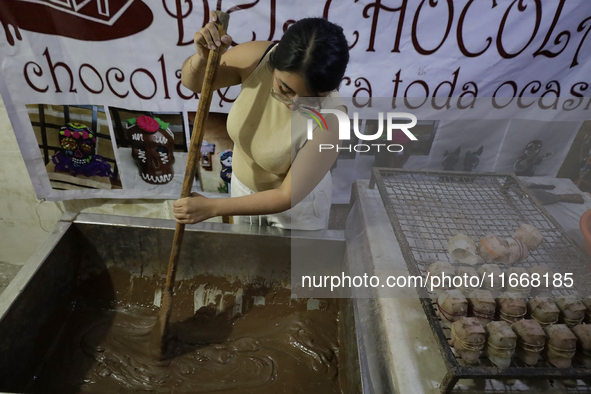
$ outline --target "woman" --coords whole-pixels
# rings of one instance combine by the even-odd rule
[[[228,34],[220,38],[215,23],[215,12],[210,15],[212,21],[195,34],[196,53],[185,61],[182,68],[182,83],[194,92],[200,93],[209,50],[220,47],[222,55],[213,85],[215,89],[241,84],[242,89],[228,116],[227,126],[229,134],[234,142],[231,187],[232,197],[228,199],[210,199],[193,192],[190,197],[177,200],[173,205],[176,220],[181,223],[196,223],[212,217],[234,215],[237,222],[272,225],[280,228],[315,230],[327,227],[331,195],[330,169],[338,153],[334,150],[320,152],[320,144],[338,145],[338,120],[334,114],[324,115],[328,129],[317,127],[311,140],[306,139],[306,118],[301,107],[292,108],[292,99],[315,97],[324,104],[346,112],[346,107],[333,104],[340,97],[336,91],[343,77],[349,58],[347,42],[340,27],[320,18],[306,18],[290,26],[278,44],[257,41],[244,43],[227,50],[232,40]],[[302,126],[292,130],[292,117]]]

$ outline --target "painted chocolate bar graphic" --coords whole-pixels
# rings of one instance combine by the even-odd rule
[[[153,14],[149,7],[140,0],[2,0],[0,4],[0,20],[2,24],[9,44],[14,45],[15,39],[22,40],[20,29],[41,33],[56,35],[88,41],[104,41],[133,35],[147,28],[153,22]],[[11,30],[10,25],[14,31],[14,37]]]
[[[20,0],[26,2],[43,5],[74,14],[86,19],[111,25],[125,12],[134,0],[126,0],[123,2],[115,2],[108,0],[27,0]],[[113,5],[118,8],[113,9],[111,3],[115,3]],[[88,7],[87,7],[90,3],[96,3]]]

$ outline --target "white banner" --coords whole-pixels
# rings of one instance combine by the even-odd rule
[[[194,52],[192,35],[207,22],[210,10],[219,9],[230,14],[229,32],[235,45],[252,40],[277,41],[293,21],[317,15],[341,25],[350,44],[351,59],[339,92],[344,97],[352,97],[359,108],[369,106],[371,97],[396,97],[395,105],[403,106],[411,98],[441,106],[447,97],[513,99],[518,112],[494,122],[487,120],[482,129],[500,137],[504,144],[491,142],[484,154],[481,171],[499,170],[502,156],[510,153],[500,145],[510,144],[518,155],[530,141],[544,140],[544,146],[557,145],[555,130],[562,130],[559,146],[544,163],[544,175],[557,174],[584,119],[590,119],[591,5],[588,1],[542,0],[470,0],[282,1],[270,0],[220,1],[62,0],[3,0],[0,4],[0,17],[5,33],[0,39],[0,89],[38,197],[50,200],[99,197],[144,198],[177,198],[180,194],[192,119],[198,98],[180,84],[180,69],[184,60]],[[420,155],[410,158],[407,165],[419,168],[440,168],[444,152],[461,145],[468,129],[447,119],[437,124],[437,111],[426,119],[431,128],[428,144],[421,145]],[[202,152],[202,184],[194,187],[196,191],[227,192],[222,155],[233,146],[230,140],[211,130],[223,129],[223,116],[211,123]],[[227,113],[240,91],[239,87],[218,90],[212,102],[212,112]],[[137,133],[137,122],[150,122],[157,128],[149,134]],[[470,133],[470,148],[478,149],[476,137]],[[543,123],[533,109],[544,109]],[[152,161],[158,161],[161,169],[155,171]],[[554,108],[557,96],[563,100]]]

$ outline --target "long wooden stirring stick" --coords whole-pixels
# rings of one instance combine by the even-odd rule
[[[203,138],[203,133],[205,122],[207,118],[213,95],[212,83],[220,60],[220,50],[219,47],[214,50],[210,49],[202,87],[196,117],[194,123],[188,154],[187,163],[181,194],[181,199],[190,195],[197,167],[198,160]],[[185,228],[185,224],[177,223],[171,252],[168,267],[166,283],[161,305],[158,326],[161,337],[160,348],[161,355],[165,354],[168,332],[168,323],[171,315],[172,307],[173,290],[181,247]],[[217,20],[216,23],[220,38],[225,35],[228,27],[229,19],[229,15],[220,11],[216,11]]]

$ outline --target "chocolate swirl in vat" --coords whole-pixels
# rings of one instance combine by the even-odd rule
[[[188,318],[172,320],[170,352],[163,362],[153,355],[154,343],[150,333],[158,317],[158,311],[153,308],[123,304],[108,310],[86,309],[74,310],[59,341],[58,349],[47,362],[39,380],[39,388],[60,388],[59,392],[68,392],[64,387],[78,387],[70,392],[90,393],[120,392],[189,393],[291,393],[295,392],[318,393],[340,393],[338,378],[338,354],[337,327],[338,311],[333,301],[327,301],[324,310],[307,311],[305,302],[290,301],[288,291],[284,297],[273,296],[274,304],[252,307],[242,315],[232,317],[230,312],[220,312],[204,307]],[[92,365],[84,371],[83,383],[75,382],[69,373],[85,363]]]
[[[186,343],[176,340],[173,349],[178,355],[164,362],[159,361],[152,356],[151,330],[157,319],[155,314],[146,314],[152,310],[134,307],[123,311],[113,311],[116,315],[112,324],[96,323],[90,326],[81,339],[80,346],[83,352],[97,361],[97,366],[93,371],[93,383],[105,378],[110,378],[131,389],[148,389],[164,392],[174,388],[175,392],[208,392],[229,390],[239,388],[253,388],[261,386],[273,379],[275,375],[275,366],[273,360],[260,351],[257,341],[251,338],[244,338],[222,344],[200,346]]]

